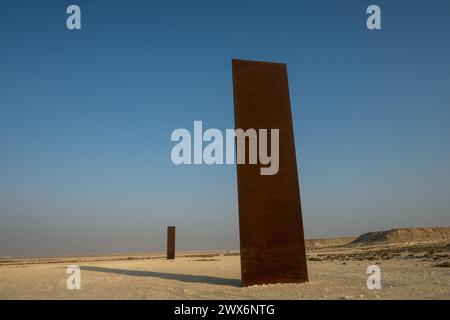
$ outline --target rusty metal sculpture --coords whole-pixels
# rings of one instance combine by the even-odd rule
[[[261,164],[237,164],[237,170],[239,219],[242,286],[275,283],[298,283],[308,281],[306,256],[297,168],[286,64],[233,60],[232,64],[233,74],[234,96],[235,128],[248,129],[279,129],[279,172],[275,175],[260,175]]]
[[[167,259],[175,259],[175,226],[168,226],[167,229]]]

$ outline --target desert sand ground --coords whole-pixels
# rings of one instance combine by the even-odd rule
[[[326,241],[312,240],[308,242],[308,263],[310,279],[309,283],[299,284],[281,284],[246,287],[240,287],[240,258],[237,252],[210,252],[178,254],[176,260],[167,260],[161,255],[146,255],[73,258],[45,259],[3,259],[0,263],[0,299],[450,299],[450,267],[449,260],[450,242],[396,244],[361,246],[343,245],[345,241],[341,239],[332,245]],[[81,290],[67,290],[66,285],[67,276],[66,271],[67,265],[79,264],[81,271]],[[373,264],[379,265],[382,273],[382,288],[373,290],[367,288],[367,267]]]

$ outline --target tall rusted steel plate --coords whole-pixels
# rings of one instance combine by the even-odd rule
[[[307,266],[299,187],[287,71],[286,64],[236,60],[232,61],[234,96],[235,129],[279,129],[279,169],[276,175],[260,175],[260,168],[267,165],[257,164],[237,164],[237,170],[240,242],[242,286],[275,283],[299,283],[308,281]]]

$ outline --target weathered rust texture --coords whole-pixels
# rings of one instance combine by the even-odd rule
[[[167,259],[175,259],[175,226],[168,226],[167,229]]]
[[[235,128],[250,129],[279,129],[279,172],[275,175],[260,175],[261,164],[237,164],[237,171],[241,266],[242,286],[275,283],[299,283],[308,281],[306,256],[296,158],[286,64],[236,60],[232,60],[234,96]],[[245,157],[248,162],[248,143]]]

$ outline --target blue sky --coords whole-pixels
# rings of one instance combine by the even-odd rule
[[[288,69],[306,237],[342,236],[395,227],[450,226],[450,9],[450,1],[159,1],[6,1],[0,3],[0,255],[47,255],[155,251],[164,250],[166,225],[177,225],[177,248],[181,250],[238,248],[236,172],[234,166],[174,166],[170,159],[170,133],[177,128],[192,128],[194,120],[202,120],[204,128],[233,128],[231,58],[284,62]],[[82,12],[82,31],[69,31],[66,27],[66,7],[78,3]],[[378,3],[382,13],[382,30],[371,31],[366,28],[366,7]]]

